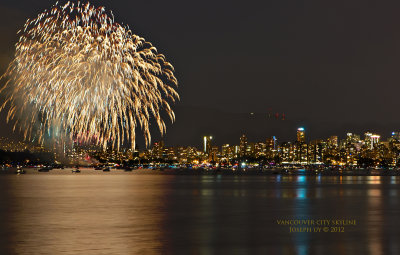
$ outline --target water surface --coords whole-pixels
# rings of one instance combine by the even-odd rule
[[[0,254],[287,254],[400,254],[400,233],[398,221],[400,210],[400,176],[239,176],[206,175],[202,176],[148,175],[130,173],[54,174],[50,172],[31,175],[0,175]],[[276,224],[279,219],[347,219],[356,221],[356,226],[345,226],[344,233],[289,233],[289,227]]]

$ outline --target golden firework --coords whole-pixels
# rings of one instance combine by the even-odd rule
[[[104,7],[97,8],[90,4],[68,2],[64,5],[56,4],[49,10],[44,11],[35,19],[26,21],[23,29],[18,32],[20,37],[16,47],[15,57],[2,78],[6,80],[5,86],[0,90],[7,98],[0,110],[9,104],[7,120],[15,119],[14,129],[18,126],[24,133],[25,139],[37,138],[42,144],[46,136],[61,139],[78,139],[82,142],[100,144],[104,149],[109,145],[118,149],[124,141],[129,141],[132,147],[135,147],[136,128],[141,127],[148,145],[151,138],[149,127],[150,120],[154,118],[162,135],[165,131],[165,124],[160,115],[163,108],[173,122],[175,116],[169,104],[180,98],[174,87],[178,86],[173,67],[166,59],[164,55],[158,53],[156,48],[139,36],[132,33],[129,27],[116,23],[112,13],[107,14]]]

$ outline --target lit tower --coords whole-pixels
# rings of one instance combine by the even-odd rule
[[[303,127],[299,127],[297,130],[297,142],[304,143],[305,141],[305,129]]]
[[[277,140],[276,136],[273,136],[274,144],[274,150],[278,149],[277,148]]]
[[[204,153],[209,153],[211,149],[211,144],[212,136],[204,136],[203,139]]]
[[[381,135],[377,135],[375,134],[371,136],[371,149],[375,146],[379,144],[380,136]]]

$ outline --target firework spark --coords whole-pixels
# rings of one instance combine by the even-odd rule
[[[159,114],[163,108],[173,122],[175,116],[169,104],[180,98],[174,87],[177,85],[173,67],[162,54],[157,53],[157,49],[138,35],[133,34],[129,27],[115,23],[113,13],[107,14],[104,7],[96,8],[89,3],[84,4],[68,2],[64,5],[56,4],[49,10],[44,11],[35,19],[26,21],[23,29],[17,32],[21,36],[16,46],[15,57],[2,77],[7,82],[0,92],[6,95],[6,100],[0,109],[10,104],[7,120],[15,120],[14,130],[18,126],[24,133],[25,140],[38,139],[42,144],[45,136],[57,136],[57,139],[78,139],[86,143],[94,142],[104,148],[111,144],[113,148],[119,148],[126,139],[135,148],[136,127],[140,127],[144,133],[146,144],[150,143],[151,136],[149,128],[150,120],[154,118],[162,135],[165,131],[166,125]]]

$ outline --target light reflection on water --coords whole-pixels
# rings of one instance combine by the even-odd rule
[[[150,180],[153,187],[145,185],[147,177],[143,177],[143,183],[137,183],[133,185],[129,178],[122,176],[82,176],[67,175],[63,176],[27,176],[9,179],[7,185],[11,189],[8,197],[2,197],[2,206],[8,206],[7,215],[1,214],[3,220],[5,216],[9,221],[6,226],[11,235],[1,238],[8,239],[7,246],[7,251],[0,254],[14,253],[19,254],[76,254],[80,253],[93,254],[157,254],[161,249],[162,234],[157,226],[161,225],[163,206],[163,191],[159,186],[165,181]]]
[[[400,231],[396,222],[400,211],[399,194],[399,176],[279,176],[221,176],[125,175],[28,175],[24,176],[0,176],[0,217],[5,220],[0,224],[0,254],[232,254],[399,254]],[[281,226],[276,223],[276,219],[356,219],[357,226],[347,227],[344,233],[289,233],[287,226]]]

